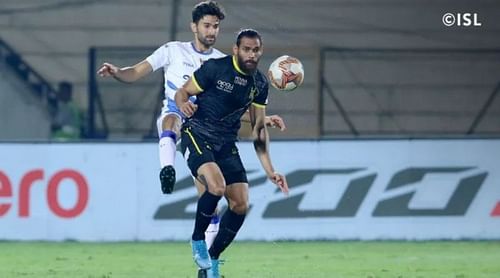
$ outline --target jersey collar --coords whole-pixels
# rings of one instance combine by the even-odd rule
[[[239,66],[237,60],[236,55],[235,57],[233,54],[232,59],[233,66],[237,72],[243,75],[247,75],[249,74],[244,73]]]
[[[208,55],[212,54],[213,50],[212,46],[208,51],[205,52],[201,51],[200,51],[196,48],[194,42],[191,42],[191,45],[194,51],[200,54],[204,55]]]

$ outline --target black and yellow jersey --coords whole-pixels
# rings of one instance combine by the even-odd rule
[[[208,141],[215,143],[223,143],[236,141],[241,117],[252,104],[263,108],[267,103],[269,84],[265,75],[257,69],[253,75],[247,75],[239,68],[236,57],[232,56],[228,56],[221,58],[208,60],[197,70],[193,73],[192,80],[201,92],[197,95],[195,103],[198,105],[198,109],[191,118],[187,119],[183,126],[190,128],[192,132],[197,133],[206,137]]]

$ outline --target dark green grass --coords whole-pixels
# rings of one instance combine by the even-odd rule
[[[227,262],[220,268],[225,278],[308,277],[372,277],[440,277],[461,278],[500,277],[500,241],[465,242],[323,242],[280,242],[276,243],[244,242],[236,242],[222,255]],[[20,277],[53,278],[63,277],[67,278],[80,277],[90,278],[125,277],[135,278],[174,277],[196,277],[196,269],[191,259],[189,243],[158,242],[154,243],[78,243],[0,242],[0,278]]]

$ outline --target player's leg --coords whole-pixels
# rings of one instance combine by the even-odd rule
[[[205,241],[207,245],[207,248],[210,248],[219,230],[220,218],[218,214],[218,210],[217,207],[212,217],[210,224],[205,232]],[[204,185],[200,182],[194,178],[194,182],[197,188],[198,192],[198,196],[201,196],[205,191],[206,190]]]
[[[199,198],[197,204],[197,208],[193,233],[191,237],[192,241],[193,254],[195,261],[200,268],[205,269],[210,268],[211,264],[207,246],[205,240],[205,232],[209,225],[217,207],[218,202],[224,193],[225,189],[225,183],[224,178],[219,168],[215,162],[207,162],[200,166],[197,171],[197,179],[208,189]]]
[[[218,202],[224,194],[225,190],[225,180],[219,168],[215,162],[207,162],[200,166],[197,171],[197,180],[199,181],[208,189],[199,197],[196,217],[195,222],[195,229],[192,236],[192,240],[205,240],[205,232],[211,221],[212,217],[215,212]]]
[[[208,277],[208,273],[206,273],[210,270],[204,269],[198,269],[198,276],[196,277],[201,278],[206,278]]]
[[[220,229],[212,245],[209,250],[209,254],[211,258],[211,262],[212,266],[208,273],[207,277],[219,278],[220,276],[219,266],[220,262],[219,258],[221,253],[231,244],[243,224],[247,212],[249,207],[248,196],[248,183],[234,183],[227,186],[225,195],[228,200],[229,206],[222,216],[220,224]]]
[[[179,138],[180,127],[182,123],[182,119],[180,115],[172,111],[168,110],[159,117],[157,124],[160,139],[159,142],[159,154],[161,169],[159,177],[160,177],[161,187],[163,193],[168,194],[172,193],[176,180],[175,170],[174,166],[175,160],[177,138]]]
[[[211,219],[211,221],[205,232],[205,239],[207,246],[209,249],[212,245],[219,230],[220,224],[220,219],[217,208],[216,209]]]
[[[249,207],[248,198],[248,183],[234,183],[227,186],[225,195],[228,200],[229,206],[222,216],[220,224],[220,230],[216,237],[212,246],[209,251],[210,255],[212,259],[219,259],[220,254],[230,245],[243,223]]]
[[[225,181],[221,171],[215,161],[211,148],[196,143],[204,141],[198,137],[188,129],[184,129],[182,133],[182,152],[187,159],[188,165],[193,176],[204,186],[205,190],[198,199],[194,228],[191,240],[194,260],[201,269],[210,269],[211,263],[205,240],[205,232],[210,223],[212,217],[216,209],[218,201],[221,199],[225,191]]]
[[[240,229],[243,223],[249,207],[248,194],[248,183],[245,170],[239,156],[237,147],[233,144],[229,144],[221,148],[220,152],[216,153],[216,160],[223,174],[227,184],[225,192],[225,196],[228,201],[229,206],[221,218],[219,231],[209,251],[211,257],[212,267],[209,271],[207,277],[220,277],[219,268],[219,259],[220,255],[231,243]]]

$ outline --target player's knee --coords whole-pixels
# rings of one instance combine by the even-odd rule
[[[178,137],[179,137],[180,131],[180,127],[182,123],[178,116],[177,116],[173,114],[168,114],[163,118],[162,127],[163,130],[171,130],[175,132]]]
[[[241,215],[243,215],[247,213],[249,209],[249,205],[248,201],[242,201],[240,202],[234,202],[231,206],[231,210],[235,213]]]
[[[209,192],[217,196],[223,196],[225,193],[225,186],[222,182],[222,184],[218,183],[210,183],[209,182],[208,187]]]

